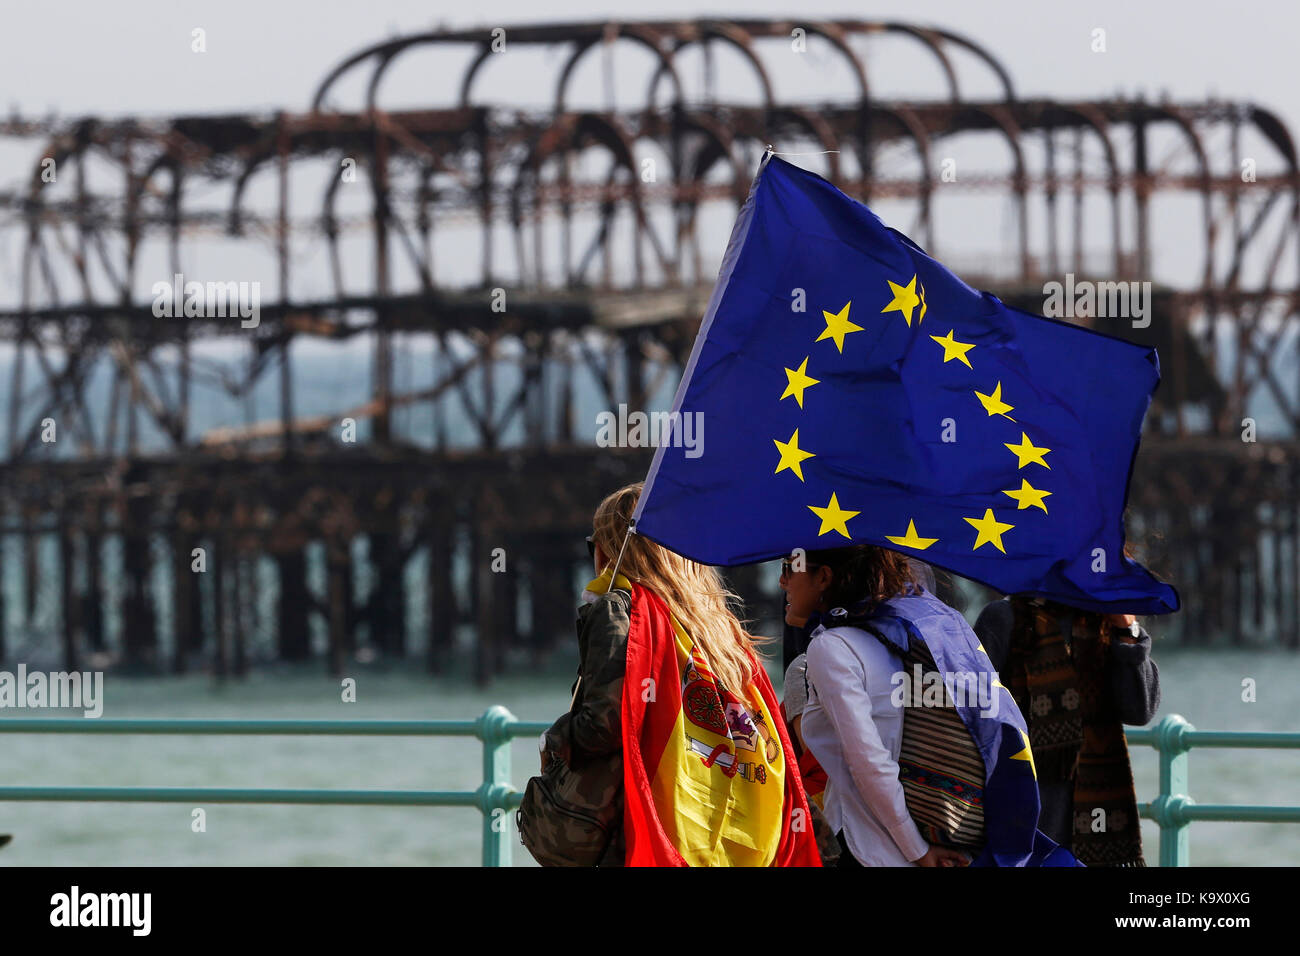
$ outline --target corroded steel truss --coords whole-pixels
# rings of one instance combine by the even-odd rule
[[[1000,196],[1012,238],[982,266],[957,271],[1019,305],[1040,312],[1043,283],[1070,273],[1102,280],[1149,280],[1173,237],[1187,280],[1157,285],[1153,321],[1143,330],[1078,318],[1160,347],[1166,377],[1148,425],[1155,441],[1135,477],[1136,525],[1165,533],[1154,554],[1186,591],[1188,634],[1246,630],[1247,605],[1261,628],[1297,634],[1294,441],[1300,436],[1300,365],[1295,361],[1300,282],[1300,176],[1293,137],[1275,114],[1257,104],[1109,99],[1068,102],[1021,97],[1006,67],[982,46],[944,30],[894,22],[705,20],[562,24],[438,32],[392,39],[355,53],[327,75],[304,113],[0,123],[0,135],[31,146],[27,186],[0,196],[0,231],[19,252],[17,287],[0,299],[0,336],[19,350],[8,393],[3,474],[11,531],[57,534],[65,553],[64,652],[103,643],[96,547],[101,535],[172,540],[179,570],[192,540],[211,536],[225,553],[275,555],[285,583],[276,632],[282,656],[305,656],[309,639],[291,601],[330,620],[332,660],[341,660],[359,612],[383,650],[405,647],[405,607],[400,585],[379,584],[360,612],[352,604],[348,542],[367,534],[377,566],[395,577],[418,547],[435,554],[468,521],[479,549],[490,531],[562,561],[600,491],[643,470],[645,455],[596,453],[580,411],[582,382],[595,382],[601,408],[642,407],[676,381],[695,332],[730,222],[765,146],[795,153],[851,194],[898,212],[897,224],[942,258],[971,220],[944,216],[955,197]],[[364,399],[304,416],[295,410],[303,373],[292,346],[307,341],[366,342],[371,381]],[[255,328],[224,315],[158,317],[145,290],[178,274],[202,281],[256,281],[266,289]],[[218,581],[207,598],[177,570],[175,661],[208,632],[241,648],[245,623]],[[587,475],[578,499],[546,480],[532,498],[544,519],[523,524],[492,513],[523,460],[542,470],[548,455]],[[886,97],[872,57],[893,43],[932,63],[942,90],[933,97]],[[156,642],[146,557],[130,558],[123,615],[128,656],[145,659]],[[275,394],[274,413],[211,425],[194,416],[196,391],[207,387],[248,405],[260,385]],[[457,614],[446,559],[431,560],[430,647],[436,660]],[[389,108],[384,95],[395,74],[419,62],[438,108]],[[815,95],[781,93],[800,42],[836,80]],[[332,556],[329,595],[316,596],[301,582],[303,545],[326,540]],[[483,93],[496,70],[549,97],[549,106],[524,108]],[[1262,402],[1275,413],[1269,442],[1241,443],[1242,422]],[[490,622],[497,581],[470,587],[479,629],[515,633]],[[409,344],[432,342],[418,386],[399,380]],[[343,418],[370,422],[366,442],[341,451],[336,432]],[[567,612],[533,600],[536,647]],[[509,65],[518,50],[549,51],[549,77]],[[212,360],[211,344],[243,341],[248,351],[235,362]],[[232,270],[227,261],[261,242],[272,254]],[[1221,486],[1242,466],[1259,471],[1256,487]],[[402,428],[402,414],[428,408],[428,426]],[[628,97],[623,92],[628,58],[644,65]],[[459,496],[447,476],[473,475],[474,494]],[[42,437],[50,419],[60,426],[58,452]],[[1214,517],[1226,507],[1233,513],[1231,537]],[[1212,447],[1216,466],[1188,476]],[[480,677],[501,661],[480,653]]]

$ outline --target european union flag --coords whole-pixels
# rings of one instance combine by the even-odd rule
[[[1145,413],[1160,376],[1155,350],[1008,307],[994,296],[971,288],[865,207],[816,175],[769,155],[761,166],[733,232],[716,287],[674,403],[674,411],[704,424],[702,451],[660,443],[635,515],[636,531],[695,561],[726,566],[758,562],[805,549],[870,543],[905,553],[1008,593],[1036,594],[1087,610],[1156,614],[1178,610],[1177,592],[1124,555],[1123,510]]]

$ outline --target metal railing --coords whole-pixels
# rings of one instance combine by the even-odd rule
[[[1197,804],[1189,794],[1189,757],[1192,748],[1274,749],[1300,749],[1300,733],[1199,731],[1179,715],[1168,715],[1152,728],[1125,732],[1129,743],[1153,746],[1159,755],[1159,794],[1152,802],[1139,805],[1139,815],[1156,822],[1160,826],[1159,866],[1170,867],[1190,865],[1190,824],[1194,821],[1300,823],[1300,806],[1270,806],[1219,804]]]
[[[317,805],[476,807],[482,814],[482,866],[490,867],[511,865],[511,810],[518,808],[522,794],[511,786],[510,745],[514,738],[542,734],[550,724],[517,720],[507,709],[496,704],[475,720],[254,720],[222,719],[26,719],[0,719],[0,733],[40,734],[318,736],[389,736],[472,737],[483,745],[483,782],[475,791],[452,791],[164,787],[0,786],[0,801],[60,801],[133,803],[137,802]]]
[[[160,787],[0,786],[0,801],[141,802],[474,807],[482,814],[482,865],[492,867],[511,865],[513,830],[508,812],[518,807],[522,794],[511,785],[510,744],[516,738],[541,734],[549,724],[517,720],[507,709],[497,704],[475,720],[369,720],[89,719],[45,718],[0,719],[0,733],[221,735],[280,736],[418,736],[473,737],[483,745],[483,783],[474,791],[450,791]],[[1270,822],[1300,823],[1300,806],[1263,806],[1198,804],[1189,796],[1188,767],[1191,747],[1300,749],[1300,733],[1198,731],[1181,716],[1171,714],[1149,729],[1127,731],[1128,743],[1155,747],[1159,755],[1159,794],[1152,802],[1139,805],[1139,814],[1160,824],[1160,866],[1189,866],[1189,827],[1193,821]]]

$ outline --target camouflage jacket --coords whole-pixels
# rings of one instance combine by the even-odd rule
[[[579,608],[577,623],[579,663],[576,693],[570,711],[558,719],[546,732],[546,748],[568,762],[572,770],[590,776],[590,786],[603,792],[609,801],[618,805],[617,819],[621,821],[623,800],[621,708],[626,661],[631,596],[626,590],[614,590]],[[601,866],[621,866],[625,857],[625,843],[620,826],[601,862]],[[596,793],[589,794],[595,803]]]

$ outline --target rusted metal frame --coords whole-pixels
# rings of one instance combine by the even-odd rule
[[[1061,274],[1060,266],[1057,199],[1058,184],[1056,168],[1055,141],[1055,127],[1047,126],[1042,130],[1045,141],[1045,172],[1044,197],[1046,206],[1048,250],[1048,270],[1051,275]]]
[[[652,108],[654,91],[657,84],[657,78],[667,72],[675,88],[677,103],[684,102],[684,88],[673,61],[673,52],[666,48],[662,38],[637,24],[626,24],[611,22],[601,34],[575,40],[573,51],[565,62],[556,81],[554,115],[562,115],[567,111],[566,102],[569,81],[580,59],[596,44],[611,42],[607,31],[612,27],[614,39],[625,39],[644,45],[658,58],[659,64],[654,74],[656,78],[648,92],[646,107],[647,112]],[[472,65],[466,77],[462,92],[462,104],[467,106],[472,82],[482,62],[481,58]]]
[[[10,450],[10,460],[25,459],[37,445],[42,428],[42,422],[45,418],[59,413],[77,401],[77,396],[81,391],[90,368],[80,361],[80,353],[69,352],[64,370],[56,372],[49,366],[39,343],[34,343],[49,389],[49,397],[44,407],[38,412],[21,442],[17,441],[17,431],[13,433],[15,439]],[[73,394],[69,396],[64,393],[70,388]],[[86,420],[86,429],[90,428],[90,421]]]
[[[913,37],[929,49],[938,61],[948,83],[950,103],[957,104],[961,102],[959,85],[955,71],[943,48],[944,39],[953,39],[955,35],[947,36],[936,30],[894,21],[869,26],[864,32],[876,32],[897,33]],[[978,48],[971,47],[979,54]]]
[[[1009,73],[1006,69],[987,49],[964,36],[942,28],[930,28],[928,32],[940,38],[944,41],[964,48],[985,62],[996,74],[1003,87],[1006,102],[1010,104],[1016,100],[1013,82]]]
[[[482,364],[481,354],[472,360],[461,362],[454,357],[448,347],[446,329],[439,328],[435,334],[439,343],[439,353],[444,357],[450,368],[444,381],[454,383],[465,410],[482,432],[491,427],[487,417],[491,412],[490,408],[480,413],[475,399],[468,387],[465,379],[469,371]]]
[[[83,424],[87,435],[91,434],[93,425],[80,395],[78,354],[67,350],[64,370],[57,374],[49,363],[39,329],[32,329],[28,322],[24,320],[17,343],[10,404],[10,458],[21,457],[28,453],[44,418],[51,412],[49,408],[37,415],[27,439],[19,444],[19,406],[23,399],[23,371],[26,363],[22,345],[29,342],[52,395],[52,408],[56,410],[66,407],[67,402],[62,393],[64,384],[71,378],[76,378],[76,402],[84,419]],[[39,196],[39,172],[34,177],[28,220],[28,241],[24,249],[20,299],[24,313],[31,307],[32,283],[31,275],[33,258],[38,255],[43,263],[46,281],[52,300],[57,305],[57,292],[38,226]],[[64,156],[72,154],[65,150],[59,153]]]
[[[493,424],[493,433],[498,435],[504,432],[514,417],[530,406],[529,398],[540,384],[541,378],[541,362],[543,358],[525,347],[521,363],[522,373],[522,380],[511,399],[505,404]],[[527,434],[527,427],[523,430]]]
[[[281,302],[287,306],[291,300],[289,220],[289,161],[291,153],[291,142],[283,114],[277,117],[277,157],[278,191],[276,240],[277,245],[279,294]],[[287,456],[294,452],[293,430],[289,425],[295,418],[292,388],[292,368],[291,355],[292,333],[286,326],[279,347],[280,352],[279,383],[280,415],[282,425],[282,453]]]
[[[1111,222],[1112,246],[1114,253],[1114,270],[1117,275],[1122,274],[1121,211],[1122,177],[1118,154],[1111,140],[1106,117],[1094,105],[1086,103],[1061,105],[1063,110],[1080,118],[1095,134],[1102,147],[1108,167],[1107,187],[1111,200]],[[1077,227],[1076,240],[1077,258],[1082,259],[1082,222]],[[1076,185],[1076,209],[1081,210],[1081,185]],[[1082,170],[1082,153],[1080,149],[1078,157],[1080,175]],[[1076,265],[1083,266],[1081,261]]]
[[[774,107],[776,100],[768,73],[761,59],[755,53],[751,36],[746,30],[732,22],[717,20],[699,20],[695,21],[680,21],[674,25],[672,45],[664,50],[670,60],[675,61],[676,56],[686,47],[697,43],[704,44],[710,40],[719,40],[733,46],[751,66],[759,82],[762,96],[762,108],[766,111]],[[651,104],[664,68],[663,63],[653,76],[646,101]],[[678,80],[679,102],[682,101],[682,88]]]
[[[587,248],[576,270],[570,274],[568,282],[570,286],[587,286],[586,275],[592,261],[597,253],[606,247],[610,236],[612,220],[618,205],[612,200],[608,200],[601,205],[601,220],[599,228]],[[606,255],[606,267],[609,268],[608,255]],[[611,178],[617,166],[611,168]]]
[[[105,425],[103,452],[104,456],[111,456],[116,454],[119,413],[121,397],[121,388],[122,376],[117,364],[113,362],[108,407]]]
[[[1296,269],[1300,270],[1300,186],[1296,185],[1297,173],[1300,169],[1295,143],[1285,124],[1272,112],[1252,105],[1247,108],[1249,119],[1260,134],[1273,143],[1285,160],[1289,171],[1292,175],[1291,189],[1293,197],[1291,213],[1291,232],[1297,236],[1296,253],[1298,261]],[[1298,566],[1300,564],[1300,545],[1296,545],[1293,538],[1294,555]],[[1296,593],[1297,614],[1300,614],[1300,592]],[[1297,394],[1300,394],[1300,372],[1297,372]]]
[[[377,297],[381,300],[388,296],[390,283],[388,227],[391,216],[388,189],[389,137],[375,126],[372,151],[370,157],[375,258],[374,267],[374,286]],[[388,405],[392,396],[392,347],[391,334],[387,328],[387,311],[381,304],[374,309],[375,325],[375,348],[372,393],[380,404],[380,412],[372,420],[372,435],[379,444],[384,445],[391,441],[391,421]]]
[[[180,340],[178,344],[179,364],[178,370],[177,439],[179,445],[184,446],[189,429],[191,398],[191,373],[190,328],[184,323],[178,333]],[[183,219],[182,212],[183,179],[181,173],[181,166],[172,166],[172,187],[170,199],[169,258],[173,274],[182,274],[180,250],[180,238]]]
[[[140,357],[140,363],[149,373],[162,404],[165,408],[174,408],[177,404],[174,397],[170,392],[170,387],[167,383],[164,371],[159,364],[156,356],[151,351],[142,353]],[[178,447],[181,443],[178,436],[174,431],[169,429],[168,433]],[[174,412],[171,416],[173,430],[178,420]]]
[[[1294,429],[1300,433],[1300,415],[1274,375],[1271,363],[1275,346],[1287,328],[1288,319],[1284,316],[1280,322],[1278,329],[1258,351],[1252,340],[1267,304],[1268,299],[1260,299],[1253,315],[1246,321],[1238,323],[1239,336],[1238,349],[1239,358],[1237,387],[1240,398],[1239,414],[1244,414],[1247,400],[1257,385],[1247,385],[1245,379],[1245,353],[1255,360],[1258,373],[1270,387],[1281,411],[1289,418]],[[1266,288],[1271,286],[1282,258],[1287,241],[1296,237],[1287,231],[1278,238],[1263,282]]]
[[[1202,270],[1203,282],[1206,287],[1213,285],[1213,269],[1216,226],[1213,215],[1210,185],[1211,179],[1210,163],[1199,134],[1195,128],[1191,118],[1177,106],[1161,106],[1157,111],[1173,122],[1183,131],[1197,161],[1201,183],[1202,201],[1206,245],[1204,262]]]
[[[641,255],[641,238],[647,235],[661,267],[666,273],[673,274],[676,268],[655,235],[644,211],[632,142],[625,131],[605,118],[595,114],[588,113],[564,119],[540,138],[534,151],[523,165],[512,192],[512,198],[518,194],[524,174],[532,165],[534,181],[539,181],[540,164],[556,151],[567,157],[568,153],[580,149],[589,141],[604,147],[610,154],[612,163],[606,185],[612,188],[619,167],[626,168],[630,179],[629,188],[635,224],[634,259],[638,282],[644,280],[644,267]],[[597,249],[603,248],[607,280],[611,260],[608,247],[612,219],[617,209],[617,202],[609,197],[602,205],[602,224],[586,253],[576,274],[570,273],[570,284],[580,283]]]
[[[171,436],[177,445],[183,442],[175,416],[144,383],[136,365],[136,351],[133,343],[118,341],[112,341],[109,346],[109,353],[113,358],[130,386],[130,404],[127,409],[128,413],[129,438],[134,430],[131,426],[134,419],[133,411],[135,407],[142,407],[149,412],[160,427]],[[134,448],[129,443],[129,449]]]
[[[481,440],[485,449],[490,451],[496,448],[498,435],[493,419],[496,401],[495,390],[495,349],[498,337],[494,329],[483,336],[485,341],[481,342],[482,355],[480,365],[481,372],[483,421],[480,430]]]
[[[433,277],[426,264],[425,257],[412,238],[405,222],[397,215],[390,215],[388,221],[406,251],[411,262],[420,278],[423,289],[427,292],[435,292],[435,287]]]
[[[1016,99],[1009,73],[988,50],[962,35],[940,28],[920,28],[897,22],[838,19],[811,22],[782,20],[778,21],[756,20],[737,18],[733,22],[754,36],[775,37],[788,37],[790,29],[795,26],[803,27],[810,35],[815,30],[828,39],[827,31],[834,29],[844,35],[867,35],[892,32],[907,34],[921,41],[940,58],[940,64],[949,78],[950,91],[955,101],[958,96],[955,75],[943,49],[944,44],[949,43],[962,47],[975,55],[992,69],[1003,88],[1007,103]]]
[[[747,193],[747,181],[750,177],[741,163],[735,148],[735,139],[729,129],[705,112],[676,110],[672,116],[671,127],[674,136],[683,136],[692,129],[705,138],[705,144],[690,157],[683,155],[674,176],[677,184],[688,191],[698,189],[702,180],[714,163],[725,159],[730,165],[732,174],[729,190],[734,200],[741,189]],[[703,272],[703,262],[695,228],[699,202],[683,199],[677,203],[678,237],[678,263],[675,274],[681,279],[682,271],[680,260],[683,256],[682,247],[689,241],[693,254],[693,274],[698,282]]]
[[[829,124],[812,109],[796,106],[780,106],[773,109],[769,117],[769,124],[774,136],[782,121],[794,126],[802,127],[826,150],[829,169],[829,179],[838,185],[842,183],[841,168],[838,148],[840,144]]]
[[[1209,162],[1199,137],[1187,116],[1175,107],[1162,107],[1150,109],[1139,103],[1131,118],[1134,130],[1134,192],[1137,203],[1139,273],[1144,276],[1150,273],[1149,244],[1148,201],[1151,188],[1151,180],[1147,157],[1146,128],[1150,122],[1166,119],[1176,124],[1184,133],[1199,165],[1206,240],[1202,287],[1208,292],[1213,287],[1213,268],[1215,227],[1212,208]],[[1206,311],[1213,316],[1212,300],[1206,295]],[[1245,401],[1239,387],[1236,391],[1240,401]]]
[[[239,156],[243,161],[243,167],[233,181],[227,225],[227,229],[230,235],[237,236],[244,234],[244,218],[242,206],[242,199],[248,183],[261,166],[276,156],[280,131],[273,123],[265,127],[256,143],[240,151]]]
[[[1028,180],[1023,151],[1020,144],[1021,130],[1011,108],[1001,105],[984,106],[967,104],[962,109],[987,118],[993,127],[1003,134],[1010,148],[1015,167],[1012,177],[1012,186],[1017,199],[1021,269],[1022,276],[1029,279],[1033,274],[1033,267],[1029,247],[1028,224]]]
[[[919,182],[920,192],[921,224],[926,248],[934,250],[933,213],[932,201],[934,189],[930,135],[913,110],[905,106],[884,106],[877,104],[870,107],[868,122],[872,132],[869,149],[874,150],[875,130],[878,118],[886,118],[893,122],[904,135],[912,139],[915,145],[922,172]],[[859,160],[863,169],[874,168],[874,159],[864,156]],[[870,185],[863,184],[864,199],[870,194]]]
[[[608,407],[614,407],[614,388],[607,363],[602,363],[598,356],[593,352],[586,336],[580,331],[573,337],[579,348],[579,352],[597,381],[602,387]]]
[[[1283,197],[1283,192],[1280,188],[1269,191],[1263,202],[1257,208],[1253,219],[1244,230],[1238,231],[1234,236],[1234,244],[1233,257],[1226,278],[1218,285],[1223,291],[1232,291],[1238,289],[1240,281],[1240,271],[1243,263],[1246,248],[1258,235],[1269,214],[1278,200]]]
[[[488,125],[488,115],[486,111],[480,111],[473,137],[479,160],[479,180],[476,191],[478,198],[478,209],[482,230],[482,287],[491,289],[493,282],[493,176],[494,172],[493,165],[495,158],[492,148],[492,139]]]

